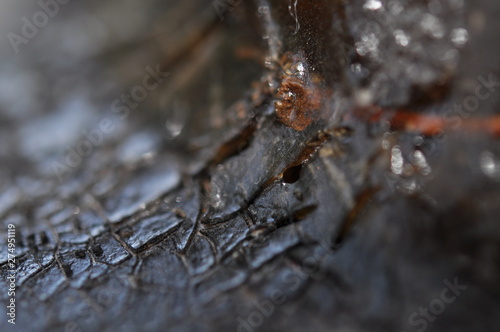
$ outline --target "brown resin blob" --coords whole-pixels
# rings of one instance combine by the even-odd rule
[[[275,103],[275,109],[278,120],[285,125],[298,131],[303,131],[310,125],[317,116],[320,106],[321,100],[318,92],[311,81],[306,62],[305,57],[302,52],[294,55],[285,54],[282,60],[282,64],[283,73],[281,85],[277,92],[277,100]]]

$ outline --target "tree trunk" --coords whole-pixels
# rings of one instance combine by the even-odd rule
[[[3,313],[0,331],[495,331],[500,322],[499,256],[500,171],[499,118],[498,4],[495,0],[463,1],[329,1],[325,0],[175,1],[151,1],[148,6],[94,1],[57,6],[58,12],[26,43],[1,45],[10,52],[0,70],[0,86],[11,87],[0,95],[0,162],[0,215],[5,236],[0,238],[0,298],[5,308],[15,298],[15,320]],[[15,263],[8,257],[10,239],[15,238]],[[10,281],[15,281],[15,295],[9,295]],[[16,13],[20,17],[31,11],[24,9]]]

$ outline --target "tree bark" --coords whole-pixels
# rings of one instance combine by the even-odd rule
[[[69,50],[46,51],[57,44],[46,30],[30,43],[16,61],[41,85],[40,75],[52,83],[53,94],[38,87],[27,101],[25,112],[6,111],[5,97],[0,110],[2,147],[0,214],[5,235],[0,242],[0,300],[8,306],[9,275],[15,274],[16,325],[3,313],[1,331],[215,331],[495,331],[500,321],[499,256],[499,122],[498,3],[490,0],[464,4],[460,1],[267,1],[215,1],[209,4],[195,0],[165,4],[151,1],[151,10],[142,8],[149,17],[124,38],[78,54],[72,62],[46,56]],[[60,21],[76,30],[77,4],[61,8]],[[9,225],[15,225],[15,273],[8,262]],[[103,6],[91,1],[84,10],[96,13]],[[73,125],[74,121],[87,124],[83,132]],[[125,18],[138,9],[123,12]]]

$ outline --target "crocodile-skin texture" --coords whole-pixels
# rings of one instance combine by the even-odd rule
[[[149,1],[141,5],[116,1],[66,4],[38,35],[0,66],[0,130],[0,279],[0,331],[475,331],[497,331],[500,321],[499,257],[500,155],[494,118],[499,108],[498,5],[495,0],[464,1],[312,1]],[[16,325],[8,324],[8,225],[16,225]],[[158,84],[139,105],[113,109],[114,100],[143,82],[146,74]],[[467,104],[478,89],[488,94],[471,113]],[[444,133],[429,133],[429,120],[442,119]],[[91,152],[86,156],[73,155],[81,142],[91,142]],[[107,133],[97,131],[106,117],[115,127]],[[395,123],[398,114],[412,114],[417,120]],[[286,98],[286,112],[276,114],[277,102]],[[452,111],[454,105],[464,105],[461,113]],[[454,300],[442,301],[445,290]],[[21,18],[29,9],[16,12]]]

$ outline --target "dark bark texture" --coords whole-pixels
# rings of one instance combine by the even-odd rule
[[[342,1],[338,0],[173,1],[150,0],[141,2],[105,1],[73,2],[59,6],[58,13],[15,51],[3,40],[0,73],[0,228],[0,331],[498,331],[500,324],[500,157],[499,134],[500,80],[499,61],[500,7],[497,0]],[[9,284],[8,225],[15,225],[16,325],[8,323]],[[14,12],[10,30],[20,34],[23,15],[30,19],[41,8],[27,6]]]

